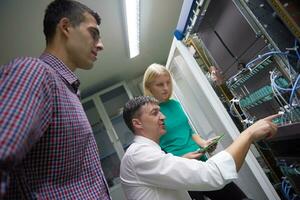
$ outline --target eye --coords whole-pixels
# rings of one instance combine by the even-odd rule
[[[153,116],[154,116],[158,115],[159,111],[158,110],[154,110],[151,112]]]
[[[92,37],[95,41],[98,41],[100,37],[99,32],[97,30],[93,29],[89,29],[89,31]]]

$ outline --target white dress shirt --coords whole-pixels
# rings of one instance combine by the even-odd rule
[[[220,152],[204,162],[198,160],[179,157],[164,153],[158,144],[147,138],[140,136],[135,136],[134,141],[127,150],[121,162],[120,172],[120,176],[123,189],[128,200],[180,200],[191,199],[187,191],[207,191],[220,189],[232,180],[237,178],[237,173],[235,163],[231,155],[225,151]]]

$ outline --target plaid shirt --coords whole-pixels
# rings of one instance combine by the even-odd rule
[[[0,68],[0,93],[1,97],[0,124],[0,199],[97,199],[106,200],[110,199],[108,189],[101,166],[96,143],[88,120],[79,99],[76,94],[79,84],[77,77],[66,66],[62,61],[49,54],[44,54],[39,58],[18,58]]]

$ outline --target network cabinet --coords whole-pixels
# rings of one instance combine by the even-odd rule
[[[300,199],[300,106],[299,102],[300,74],[300,40],[300,2],[295,0],[202,0],[192,2],[189,10],[181,10],[188,13],[184,28],[175,34],[176,38],[173,42],[167,65],[174,77],[176,97],[182,101],[183,105],[196,129],[206,137],[212,136],[216,132],[226,131],[229,137],[221,144],[225,147],[242,131],[259,119],[279,112],[281,115],[272,121],[278,125],[278,133],[276,137],[255,143],[246,161],[245,170],[241,172],[241,183],[246,189],[250,197],[257,199]],[[216,66],[220,77],[219,83],[213,80],[211,66]],[[254,190],[261,191],[261,194],[253,194]],[[258,184],[260,189],[253,185]]]

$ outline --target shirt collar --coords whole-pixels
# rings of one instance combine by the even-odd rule
[[[134,137],[134,142],[139,143],[150,144],[148,145],[154,146],[160,149],[161,151],[161,147],[158,145],[160,144],[158,144],[152,140],[143,136],[137,135]]]
[[[78,90],[80,83],[79,79],[77,77],[62,61],[53,55],[52,55],[48,53],[43,53],[40,57],[40,59],[46,63],[63,77],[75,90],[76,91]]]

